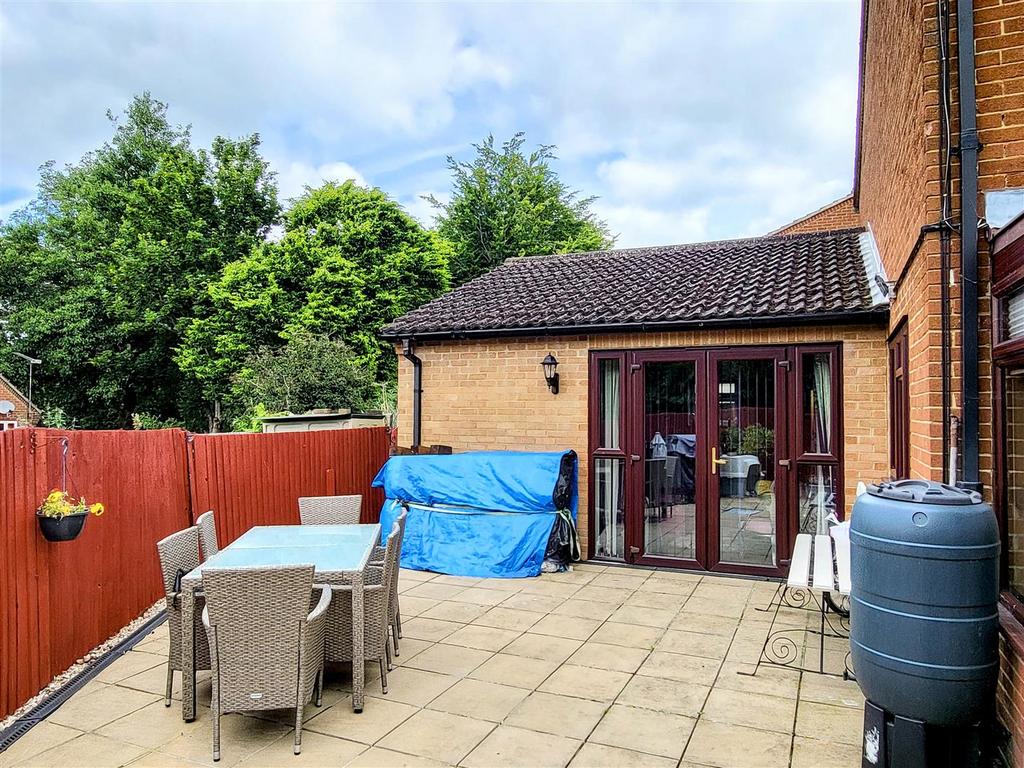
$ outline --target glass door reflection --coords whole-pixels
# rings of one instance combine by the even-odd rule
[[[696,560],[698,555],[696,514],[697,492],[697,452],[698,418],[697,361],[692,360],[647,361],[644,365],[643,418],[642,422],[643,478],[643,556]]]
[[[777,500],[775,478],[776,454],[776,358],[739,359],[720,358],[715,361],[716,371],[712,427],[715,432],[710,460],[712,501],[716,496],[718,562],[768,568],[776,568]]]

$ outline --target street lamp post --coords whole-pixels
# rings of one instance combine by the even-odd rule
[[[39,365],[43,362],[39,359],[36,359],[16,351],[13,351],[14,355],[24,360],[28,363],[28,414],[29,424],[32,424],[32,420],[33,405],[32,398],[33,376],[33,365]]]

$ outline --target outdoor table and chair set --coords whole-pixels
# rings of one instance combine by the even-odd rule
[[[380,524],[359,524],[361,495],[299,498],[300,525],[255,526],[223,549],[219,548],[212,510],[198,517],[196,525],[166,537],[157,544],[165,588],[169,631],[169,648],[165,705],[170,707],[174,670],[182,673],[182,716],[187,722],[196,718],[196,670],[212,670],[213,759],[220,760],[220,717],[227,712],[295,708],[295,755],[300,753],[304,706],[321,703],[325,662],[352,664],[352,707],[358,713],[364,708],[365,661],[379,661],[382,691],[387,694],[387,673],[399,651],[401,620],[398,599],[398,568],[407,514],[400,514],[382,542]]]

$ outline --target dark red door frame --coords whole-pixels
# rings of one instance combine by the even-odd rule
[[[590,353],[588,490],[589,516],[588,557],[593,557],[596,534],[594,507],[594,459],[615,458],[625,461],[625,561],[649,566],[687,568],[756,575],[783,576],[798,529],[797,486],[800,467],[818,464],[835,467],[836,506],[841,518],[844,507],[842,347],[839,343],[771,346],[675,348],[631,350],[595,350]],[[718,488],[712,489],[709,465],[711,446],[719,450],[717,429],[711,429],[712,419],[717,420],[717,361],[729,359],[770,359],[776,362],[775,458],[776,528],[776,568],[722,563],[717,560],[719,515]],[[697,435],[695,458],[696,560],[649,556],[643,552],[644,520],[644,459],[646,455],[644,428],[644,362],[694,361],[697,369]],[[802,454],[802,370],[804,354],[825,353],[831,355],[833,443],[830,454]],[[616,451],[599,447],[599,360],[618,359],[620,367],[620,447]],[[629,546],[640,548],[634,557],[630,555]],[[778,464],[782,460],[790,460],[789,468]],[[712,435],[716,443],[708,444]]]
[[[627,464],[627,492],[626,541],[628,561],[651,566],[704,569],[708,560],[706,526],[701,510],[706,509],[707,491],[703,478],[703,458],[706,451],[706,422],[702,415],[706,408],[706,350],[661,349],[636,351],[629,354],[628,406],[630,411],[627,430],[630,455]],[[696,559],[686,559],[646,555],[644,537],[645,529],[646,447],[645,423],[646,364],[656,362],[693,362],[695,366],[696,390],[695,395],[696,421],[695,474],[695,529]]]
[[[781,547],[788,538],[784,533],[789,524],[788,505],[791,476],[796,468],[790,450],[789,430],[790,412],[786,386],[788,377],[784,374],[791,368],[786,347],[753,347],[708,351],[708,377],[706,425],[707,441],[705,464],[709,467],[712,448],[720,456],[722,452],[719,437],[719,362],[731,360],[768,360],[774,363],[775,402],[774,415],[775,540],[776,552],[776,563],[780,562]],[[721,512],[720,483],[713,481],[719,477],[706,470],[704,479],[707,486],[708,551],[710,555],[708,571],[775,576],[783,575],[778,565],[760,566],[724,562],[720,558],[720,526]]]

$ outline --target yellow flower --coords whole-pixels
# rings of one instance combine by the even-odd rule
[[[93,515],[98,516],[102,515],[105,510],[103,504],[99,503],[95,503],[90,506],[89,510]]]

